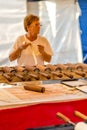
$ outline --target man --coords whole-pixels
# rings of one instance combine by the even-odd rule
[[[43,65],[44,63],[44,61],[49,62],[51,61],[51,58],[53,54],[51,47],[47,39],[46,38],[39,35],[40,31],[40,24],[39,17],[31,14],[32,15],[27,15],[24,19],[24,27],[26,32],[27,33],[23,35],[18,37],[9,56],[10,61],[17,60],[18,65],[25,66],[23,65],[28,65],[33,66],[38,64]]]

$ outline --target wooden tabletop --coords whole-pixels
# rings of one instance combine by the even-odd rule
[[[24,88],[24,84],[20,83],[22,84],[16,85],[11,85],[3,84],[5,85],[0,84],[0,109],[3,109],[17,107],[26,105],[39,104],[37,103],[52,102],[66,102],[74,100],[86,99],[87,98],[87,94],[80,91],[72,87],[68,87],[67,85],[59,84],[61,83],[51,84],[40,85],[42,84],[39,85],[45,87],[45,91],[44,93],[36,92],[28,90],[25,90]],[[28,86],[28,83],[27,84]]]

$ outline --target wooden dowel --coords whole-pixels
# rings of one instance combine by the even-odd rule
[[[84,120],[87,121],[87,116],[78,111],[75,111],[74,114],[75,116],[79,117]]]
[[[8,74],[4,73],[1,75],[4,76],[7,80],[11,81],[12,80],[10,76]]]
[[[50,76],[47,74],[43,72],[39,72],[39,74],[47,78],[48,79],[50,79]]]
[[[28,86],[24,86],[24,89],[32,91],[44,93],[45,92],[45,88],[38,85],[26,85]]]
[[[73,78],[73,75],[67,72],[62,71],[63,74],[70,78]]]
[[[28,74],[29,76],[35,78],[37,80],[39,80],[39,76],[34,74]]]
[[[63,75],[57,72],[51,72],[51,74],[52,74],[59,77],[59,78],[63,77]]]
[[[79,75],[83,77],[85,77],[86,74],[84,72],[74,71],[77,75]]]

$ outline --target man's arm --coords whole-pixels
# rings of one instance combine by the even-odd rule
[[[51,61],[51,55],[47,54],[44,50],[44,47],[40,45],[38,45],[39,52],[41,53],[44,61],[49,62]]]
[[[11,53],[10,53],[9,57],[10,61],[16,60],[21,54],[21,51],[25,49],[26,49],[27,46],[31,44],[24,42],[22,45]]]
[[[9,57],[10,61],[16,60],[20,55],[21,51],[21,49],[19,47],[18,49],[9,54]]]

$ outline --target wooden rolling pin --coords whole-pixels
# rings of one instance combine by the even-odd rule
[[[45,92],[45,88],[40,86],[41,85],[37,85],[33,84],[34,85],[30,85],[24,86],[24,89],[32,91],[44,93]]]

